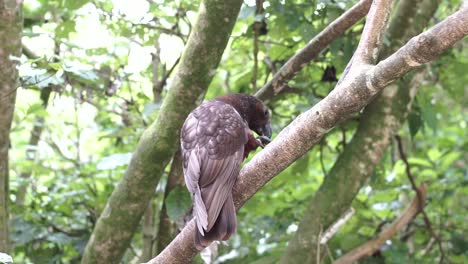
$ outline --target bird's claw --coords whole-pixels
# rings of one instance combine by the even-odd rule
[[[265,136],[260,136],[258,137],[257,138],[258,143],[259,141],[259,145],[262,149],[263,148],[272,141],[267,137]]]

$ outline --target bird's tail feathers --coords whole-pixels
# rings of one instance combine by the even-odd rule
[[[220,213],[213,227],[209,231],[205,231],[203,236],[198,230],[195,230],[195,245],[198,250],[201,250],[206,247],[210,245],[213,241],[218,240],[227,240],[235,233],[236,229],[236,213],[232,196],[229,196],[226,200]]]

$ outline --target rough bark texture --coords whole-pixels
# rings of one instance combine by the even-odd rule
[[[310,203],[300,223],[296,235],[290,242],[283,258],[283,263],[287,263],[291,258],[295,261],[314,262],[317,257],[317,243],[320,239],[320,233],[334,223],[350,206],[356,194],[366,181],[373,173],[392,137],[398,130],[404,121],[409,110],[413,97],[417,90],[418,84],[411,84],[407,81],[400,84],[400,89],[395,84],[389,87],[366,108],[362,117],[357,131],[353,138],[334,165]],[[402,1],[390,26],[389,39],[394,40],[391,47],[384,51],[385,57],[398,47],[400,43],[410,38],[422,30],[437,7],[437,1],[429,0],[423,6],[411,0]],[[411,12],[415,13],[418,8],[422,11],[415,17],[419,23],[410,24],[407,14]],[[395,22],[399,25],[400,30],[396,30]],[[401,24],[402,19],[407,22]]]
[[[278,135],[269,145],[242,168],[239,178],[234,188],[234,197],[236,208],[239,208],[264,185],[275,176],[312,148],[320,139],[340,121],[364,108],[384,87],[420,65],[411,62],[415,61],[422,62],[429,62],[428,58],[433,60],[443,51],[468,34],[468,8],[464,8],[446,19],[430,30],[415,38],[393,55],[375,66],[364,67],[335,88],[327,97],[309,110],[299,116]],[[197,252],[193,244],[194,221],[191,221],[171,243],[166,249],[148,263],[187,263]],[[386,96],[394,96],[396,90],[389,90]],[[431,58],[425,55],[431,51]],[[412,58],[408,65],[406,58]],[[422,41],[428,39],[434,41]]]
[[[374,64],[377,60],[381,46],[382,46],[383,39],[390,16],[392,10],[393,2],[392,0],[374,0],[372,5],[367,16],[367,19],[359,44],[353,57],[356,58],[352,61],[355,63],[370,64]]]
[[[197,100],[203,96],[216,70],[237,17],[242,1],[238,0],[221,1],[205,0],[200,5],[197,21],[191,34],[177,71],[164,101],[157,120],[145,131],[140,140],[124,176],[110,197],[106,206],[99,219],[87,245],[83,256],[82,263],[119,263],[126,250],[146,208],[164,169],[179,146],[179,131],[187,115],[196,105]]]
[[[22,5],[21,1],[9,0],[0,0],[0,252],[9,252],[9,226],[8,228],[9,215],[8,209],[9,195],[8,151],[10,146],[10,130],[13,117],[16,95],[16,90],[18,87],[18,79],[17,62],[13,57],[19,58],[21,51],[22,19]]]
[[[363,17],[367,14],[372,2],[371,0],[361,0],[361,1],[339,17],[311,40],[308,44],[285,63],[269,82],[256,93],[255,96],[264,101],[271,99],[275,95],[281,92],[285,88],[288,81],[290,80],[303,68],[312,60],[317,57],[319,53],[329,45],[333,41],[341,35]]]

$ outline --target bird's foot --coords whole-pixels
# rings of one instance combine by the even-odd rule
[[[257,140],[258,142],[260,147],[263,148],[272,141],[267,137],[265,136],[259,136],[258,138],[257,136]]]

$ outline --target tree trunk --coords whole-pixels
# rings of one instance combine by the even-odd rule
[[[0,252],[9,252],[9,229],[8,225],[9,219],[8,205],[9,199],[9,183],[8,160],[8,153],[10,145],[10,130],[13,117],[16,95],[16,90],[18,87],[18,82],[17,59],[21,54],[22,16],[22,5],[21,1],[9,0],[0,0]]]
[[[289,242],[288,247],[282,259],[282,263],[315,263],[317,258],[317,244],[320,239],[320,234],[333,224],[350,206],[355,196],[366,181],[373,173],[375,167],[379,162],[392,137],[402,125],[410,109],[413,98],[419,85],[411,84],[408,80],[396,85],[392,85],[384,90],[365,110],[357,131],[353,138],[336,162],[310,203],[300,223],[294,238]],[[392,47],[383,52],[385,57],[423,29],[437,8],[438,1],[426,0],[421,5],[412,0],[401,1],[389,28],[388,39],[392,40]],[[411,16],[417,12],[417,16]]]
[[[118,263],[121,259],[130,243],[132,237],[138,226],[144,212],[164,169],[179,146],[179,131],[187,115],[196,105],[197,100],[203,96],[215,72],[227,43],[241,6],[242,0],[217,1],[213,0],[206,0],[201,2],[197,21],[191,34],[179,66],[164,101],[157,120],[145,131],[140,140],[123,178],[112,194],[96,225],[84,252],[82,263]]]

